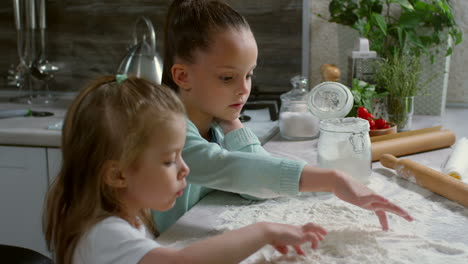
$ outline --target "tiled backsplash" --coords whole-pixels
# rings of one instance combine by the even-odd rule
[[[157,32],[158,44],[158,51],[161,52],[162,28],[170,0],[86,0],[60,1],[46,0],[48,15],[48,40],[50,60],[61,68],[57,76],[57,82],[52,89],[63,91],[76,91],[88,80],[96,75],[114,72],[124,55],[132,37],[131,33],[134,21],[143,14],[151,19]],[[301,72],[301,50],[302,0],[228,0],[227,2],[246,16],[254,31],[259,45],[259,58],[255,81],[265,89],[276,91],[285,91],[290,89],[289,78]],[[327,14],[328,0],[321,1],[309,0],[311,26],[310,31],[310,82],[312,86],[321,81],[319,68],[322,63],[334,63],[343,68],[346,64],[346,57],[341,55],[353,49],[352,44],[342,47],[340,39],[349,37],[353,32],[346,28],[325,21],[317,17],[316,13]],[[0,1],[0,90],[4,89],[11,90],[15,87],[6,87],[7,68],[18,63],[16,52],[16,34],[14,25],[12,1]],[[468,104],[468,81],[465,66],[468,62],[468,41],[464,41],[454,49],[454,53],[451,59],[446,101]],[[464,39],[468,38],[468,0],[451,0],[457,21],[464,33]]]
[[[158,52],[162,53],[162,33],[165,17],[170,1],[165,0],[92,0],[56,1],[47,0],[47,31],[49,60],[61,68],[56,75],[56,82],[51,89],[62,91],[75,91],[83,86],[89,80],[96,75],[114,73],[132,41],[132,32],[134,23],[139,16],[143,15],[148,17],[152,21],[156,31]],[[259,56],[255,82],[266,89],[279,90],[290,90],[289,78],[301,72],[302,8],[302,0],[260,0],[256,1],[244,0],[230,0],[226,1],[247,18],[255,34],[259,48]],[[14,22],[12,1],[0,1],[0,89],[12,90],[16,87],[6,87],[6,78],[8,68],[19,63],[16,48],[16,33]]]

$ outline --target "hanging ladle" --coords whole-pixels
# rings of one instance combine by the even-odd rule
[[[32,68],[32,73],[36,78],[40,80],[44,80],[48,81],[54,77],[54,73],[60,69],[58,67],[50,63],[47,59],[46,36],[46,11],[45,0],[40,0],[39,5],[39,23],[41,38],[41,51],[40,55],[38,59],[35,63]]]

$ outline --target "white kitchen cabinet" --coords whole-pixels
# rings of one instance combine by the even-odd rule
[[[61,156],[62,154],[60,149],[58,148],[47,148],[47,155],[48,173],[48,177],[49,183],[50,185],[59,172],[61,165],[62,158]]]
[[[49,171],[54,170],[53,164],[49,165],[48,158],[48,149],[43,147],[24,147],[0,146],[0,244],[16,245],[32,249],[46,255],[50,255],[46,248],[42,227],[43,206],[45,197],[49,182]],[[55,153],[57,149],[53,149],[50,153]]]

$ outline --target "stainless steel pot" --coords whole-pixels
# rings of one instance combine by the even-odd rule
[[[137,76],[157,84],[161,84],[162,72],[163,68],[162,59],[156,51],[156,36],[153,25],[149,19],[145,17],[139,17],[135,23],[134,27],[133,36],[134,44],[123,59],[118,68],[117,73]],[[140,41],[138,40],[137,31],[140,22],[145,22],[148,29],[149,43],[148,43],[146,34],[143,35]]]

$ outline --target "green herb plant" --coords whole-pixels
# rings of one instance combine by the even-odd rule
[[[399,128],[407,127],[407,123],[413,111],[413,99],[418,93],[423,91],[424,87],[437,76],[433,76],[423,82],[420,81],[421,65],[418,57],[412,56],[405,56],[397,54],[389,58],[377,61],[376,71],[374,77],[377,87],[384,87],[387,94],[386,103],[387,111],[390,121],[395,122]]]
[[[368,83],[364,81],[354,78],[352,81],[352,85],[350,89],[354,99],[354,103],[353,107],[351,111],[348,115],[353,117],[357,116],[357,107],[362,106],[372,113],[374,112],[373,109],[375,99],[381,99],[387,96],[388,92],[378,93],[376,90],[376,86]]]
[[[421,65],[418,57],[396,55],[389,58],[377,61],[376,70],[374,76],[374,80],[377,86],[385,88],[385,89],[390,97],[411,97],[416,95],[423,88],[426,83],[420,83]]]
[[[419,57],[422,55],[430,55],[431,61],[434,61],[434,54],[439,53],[440,44],[447,43],[447,36],[451,37],[455,46],[462,41],[462,33],[456,23],[448,0],[332,0],[329,5],[329,9],[330,17],[326,20],[350,27],[358,31],[359,35],[369,39],[371,47],[370,48],[378,53],[380,57],[387,58],[397,55],[407,55]],[[450,45],[445,52],[447,56],[453,53]]]
[[[462,32],[456,23],[448,0],[331,0],[329,6],[329,17],[319,16],[335,23],[350,27],[357,31],[361,37],[369,38],[370,44],[370,49],[376,51],[383,60],[378,63],[374,77],[378,92],[388,92],[387,105],[387,111],[390,115],[394,114],[391,121],[406,127],[403,120],[395,120],[397,115],[402,118],[412,111],[412,104],[409,108],[407,103],[400,102],[416,95],[430,80],[423,83],[420,82],[421,67],[420,58],[427,55],[433,63],[435,59],[435,55],[439,54],[442,47],[446,47],[445,56],[452,55],[452,47],[462,42]],[[452,41],[448,41],[449,37]]]

